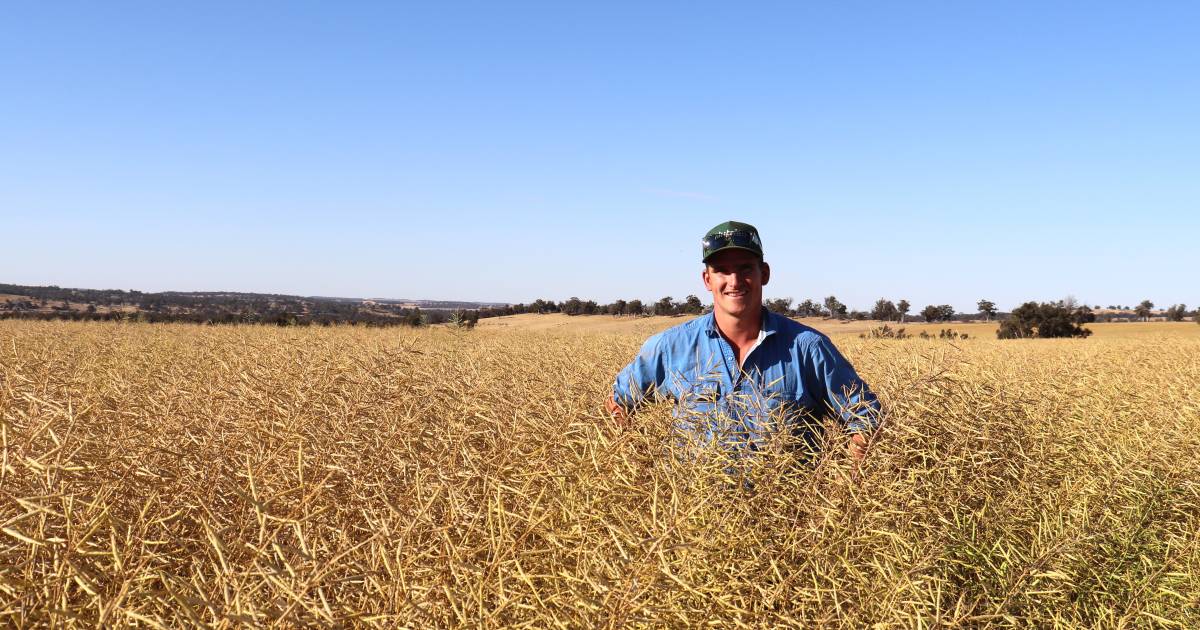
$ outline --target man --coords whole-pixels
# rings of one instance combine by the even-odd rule
[[[763,447],[783,430],[785,436],[802,439],[815,446],[820,420],[832,417],[850,434],[849,450],[856,459],[865,456],[869,437],[880,421],[879,401],[825,334],[763,308],[762,289],[770,279],[770,266],[764,261],[761,240],[754,226],[729,220],[714,227],[702,239],[703,284],[713,297],[713,312],[651,336],[631,363],[618,374],[606,407],[619,423],[627,426],[630,416],[645,400],[669,398],[676,402],[676,416],[692,420],[685,425],[705,439],[733,443],[752,451]]]

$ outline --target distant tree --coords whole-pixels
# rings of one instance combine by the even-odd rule
[[[790,296],[785,298],[778,298],[766,300],[765,304],[768,310],[779,314],[788,315],[791,313],[791,307],[793,300]]]
[[[813,300],[809,299],[806,299],[798,305],[795,310],[796,315],[800,317],[813,317],[820,316],[822,312],[821,306]]]
[[[477,313],[474,319],[471,318],[471,313],[464,309],[455,309],[451,314],[448,320],[448,324],[452,327],[457,328],[473,328],[477,322]]]
[[[1069,308],[1061,301],[1056,303],[1044,303],[1026,302],[1012,312],[1007,320],[1003,321],[997,335],[999,339],[1071,337],[1086,337],[1092,332],[1081,326],[1080,318],[1091,314],[1091,309],[1079,308]]]
[[[950,305],[928,305],[921,311],[921,315],[927,322],[944,321],[952,321],[955,316],[955,309]]]
[[[413,308],[404,316],[403,321],[404,324],[415,327],[419,327],[423,326],[427,323],[427,319],[420,309],[421,308]]]
[[[638,299],[635,299],[628,301],[624,310],[624,314],[635,315],[639,316],[644,314],[645,310],[643,303]]]
[[[704,306],[700,300],[696,295],[688,295],[685,299],[682,309],[686,314],[699,315],[704,311]]]
[[[834,318],[845,317],[846,315],[847,307],[839,301],[836,297],[831,295],[824,299],[824,305],[829,317]]]
[[[1096,316],[1092,309],[1086,305],[1083,305],[1076,308],[1072,311],[1072,318],[1075,323],[1080,324],[1091,323],[1096,321]]]
[[[989,321],[996,313],[996,307],[994,303],[985,299],[979,301],[977,305],[980,314],[984,315],[985,321]]]
[[[871,319],[883,321],[890,321],[894,319],[899,315],[896,306],[892,301],[880,298],[876,303],[870,314]]]
[[[911,306],[909,302],[905,299],[902,299],[897,302],[896,307],[898,315],[898,321],[903,322],[905,317],[910,310]]]
[[[674,315],[676,312],[676,308],[675,303],[669,295],[660,299],[654,306],[654,315]]]
[[[586,300],[581,306],[581,310],[582,314],[591,315],[597,314],[600,312],[600,308],[598,304],[593,300]]]
[[[624,315],[628,306],[626,301],[621,298],[610,304],[609,313],[615,315]]]
[[[1142,318],[1143,321],[1147,321],[1151,313],[1154,306],[1154,303],[1149,300],[1144,300],[1134,309],[1136,315]]]
[[[578,315],[583,313],[583,303],[578,297],[572,296],[562,303],[558,305],[558,309],[564,314],[573,316]]]
[[[538,298],[530,306],[530,312],[543,313],[557,312],[559,310],[557,305],[552,301]]]

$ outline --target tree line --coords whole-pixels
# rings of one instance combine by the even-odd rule
[[[423,309],[389,301],[224,292],[179,292],[145,293],[139,291],[72,289],[0,284],[0,294],[9,298],[0,301],[0,318],[53,319],[227,324],[417,326],[444,323],[471,328],[479,319],[526,313],[562,313],[568,315],[665,316],[700,315],[712,309],[693,294],[679,300],[668,295],[654,302],[619,299],[606,304],[573,296],[563,301],[537,298],[534,302],[469,308],[474,302],[421,302],[435,306]],[[817,317],[845,320],[873,320],[902,323],[912,321],[928,322],[1014,320],[1005,333],[1014,338],[1038,334],[1038,330],[1053,331],[1071,330],[1054,322],[1070,320],[1077,325],[1094,321],[1126,321],[1136,318],[1146,321],[1155,316],[1153,302],[1145,299],[1134,308],[1109,305],[1107,313],[1097,316],[1092,308],[1069,299],[1048,303],[1027,302],[1010,313],[999,312],[994,301],[980,299],[975,313],[960,313],[949,304],[929,304],[911,316],[912,304],[906,299],[879,298],[870,310],[851,310],[833,294],[822,299],[806,299],[796,304],[791,297],[765,299],[764,306],[774,312],[796,318]],[[1199,320],[1183,303],[1166,308],[1161,315],[1169,321],[1181,321],[1190,316]]]
[[[583,300],[577,297],[571,297],[564,301],[559,302],[543,299],[538,299],[528,304],[522,303],[478,309],[480,318],[485,318],[528,313],[560,313],[568,315],[611,315],[615,316],[628,315],[636,316],[653,315],[698,315],[710,310],[712,306],[707,306],[695,295],[689,295],[682,300],[677,300],[670,296],[666,296],[655,302],[647,304],[639,299],[619,299],[607,304],[601,304],[593,300]]]

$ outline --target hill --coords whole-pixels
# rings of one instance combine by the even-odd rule
[[[414,319],[433,323],[446,320],[452,310],[505,306],[498,303],[377,298],[370,299],[233,292],[143,292],[135,290],[65,288],[55,286],[35,286],[0,284],[0,317],[38,319],[134,319],[153,322],[177,321],[201,323],[274,323],[325,324],[342,323],[380,325],[411,323]]]

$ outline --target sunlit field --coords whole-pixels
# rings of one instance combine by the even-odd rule
[[[836,441],[809,465],[782,451],[745,463],[752,485],[732,482],[722,457],[682,457],[672,449],[670,409],[659,406],[639,414],[633,430],[619,431],[606,420],[601,405],[613,377],[650,332],[684,320],[520,316],[483,321],[477,330],[241,327],[0,321],[0,626],[44,625],[486,627],[754,626],[921,628],[944,626],[1200,628],[1200,327],[1193,322],[1096,324],[1089,339],[997,341],[993,324],[928,326],[968,332],[968,339],[863,339],[852,325],[822,324],[879,395],[889,413],[866,462],[856,466]]]

